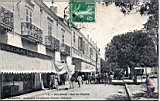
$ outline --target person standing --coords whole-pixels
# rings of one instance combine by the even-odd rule
[[[105,85],[108,84],[108,73],[106,71],[104,78]]]
[[[85,80],[84,75],[82,75],[82,85],[84,81]]]
[[[145,83],[146,85],[147,93],[147,97],[152,97],[155,89],[155,84],[154,80],[149,77],[149,75],[147,75]]]
[[[70,88],[73,89],[74,88],[75,76],[76,75],[72,75],[70,79]]]
[[[109,84],[113,83],[112,82],[113,77],[113,73],[111,71],[109,74]]]
[[[54,81],[54,75],[50,75],[49,88],[50,89],[54,88],[53,87]]]
[[[55,81],[54,79],[55,85],[55,89],[58,89],[58,77],[59,76],[55,75]]]
[[[82,78],[80,75],[77,77],[77,80],[79,87],[81,86]]]

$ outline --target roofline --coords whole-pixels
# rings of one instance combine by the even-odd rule
[[[44,8],[45,11],[57,21],[61,23],[58,24],[60,24],[64,27],[70,32],[72,33],[72,29],[70,27],[69,29],[69,26],[64,23],[64,22],[60,20],[59,16],[56,15],[55,12],[54,12],[41,0],[34,0],[35,3],[39,5],[39,6]],[[86,39],[87,41],[96,51],[97,53],[97,47],[96,49],[97,45],[96,47],[86,38],[84,34],[75,28],[72,28],[74,29],[79,33],[81,34],[84,39],[85,37],[85,41]]]

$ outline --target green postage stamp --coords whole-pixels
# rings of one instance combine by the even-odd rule
[[[96,11],[95,6],[95,0],[70,0],[70,13],[71,21],[74,22],[95,22],[95,9]]]

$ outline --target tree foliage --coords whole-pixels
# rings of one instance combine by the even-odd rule
[[[158,34],[159,20],[159,15],[158,17],[159,13],[158,14],[159,11],[158,6],[159,8],[159,4],[158,0],[151,0],[150,4],[149,5],[148,13],[150,16],[147,22],[147,23],[144,24],[144,27],[146,31],[150,33],[150,34],[153,38],[153,42],[154,41],[157,48],[157,54],[158,52],[158,39],[159,35]]]
[[[156,66],[158,65],[158,61],[157,58],[158,58],[156,54],[156,50],[154,46],[154,44],[151,38],[146,33],[139,31],[135,31],[137,32],[128,32],[125,34],[119,35],[112,38],[111,43],[106,46],[105,53],[106,60],[108,61],[109,65],[111,65],[111,68],[121,68],[134,67],[140,66],[144,67],[148,66],[151,67]]]

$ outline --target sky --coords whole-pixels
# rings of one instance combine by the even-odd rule
[[[124,15],[121,11],[120,13],[120,8],[115,6],[114,4],[107,6],[100,4],[97,3],[96,6],[96,22],[94,23],[79,24],[79,26],[83,26],[86,28],[81,29],[81,31],[85,36],[89,35],[94,41],[100,49],[101,58],[105,59],[104,54],[105,56],[105,48],[106,44],[110,42],[112,38],[116,35],[125,33],[129,31],[138,30],[142,29],[143,28],[143,24],[147,22],[148,16],[142,16],[135,10],[132,11],[131,14],[127,15]],[[58,7],[58,11],[57,15],[63,17],[64,8],[69,5],[68,4],[67,2],[55,2],[55,4],[54,5]],[[46,2],[46,3],[49,7],[51,4],[50,2]]]

